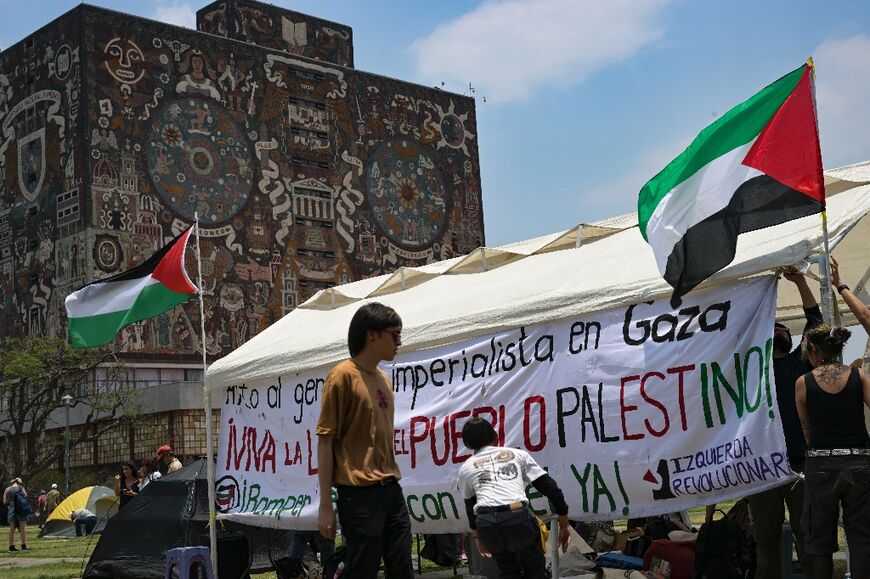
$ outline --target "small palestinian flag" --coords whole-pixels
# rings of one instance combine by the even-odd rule
[[[664,278],[674,289],[671,301],[673,307],[679,307],[681,296],[730,263],[736,254],[737,235],[824,211],[825,195],[815,107],[812,66],[810,62],[780,79],[728,112],[701,132],[689,147],[641,189],[638,202],[639,231],[652,247],[659,268]]]
[[[189,228],[139,266],[117,275],[88,285],[68,296],[65,301],[68,318],[70,342],[74,348],[96,347],[110,343],[121,329],[129,324],[156,316],[186,301],[198,290],[188,277],[185,268],[185,249],[192,230]]]

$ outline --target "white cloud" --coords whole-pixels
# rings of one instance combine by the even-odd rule
[[[511,102],[527,100],[534,92],[551,87],[567,87],[579,84],[591,73],[610,64],[629,58],[642,48],[661,39],[664,33],[657,21],[669,0],[490,0],[453,21],[438,27],[426,37],[418,40],[411,46],[417,61],[417,73],[424,84],[437,84],[443,81],[450,87],[462,87],[471,82],[480,94],[495,102]]]
[[[870,36],[860,34],[848,38],[829,40],[817,47],[813,55],[816,68],[816,93],[822,154],[825,167],[830,168],[870,159],[870,114],[867,109],[870,98],[870,67],[867,62],[870,55]]]
[[[171,4],[161,4],[156,7],[154,18],[159,21],[196,30],[196,16],[195,11],[189,3],[173,3]]]

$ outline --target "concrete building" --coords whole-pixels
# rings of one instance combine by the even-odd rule
[[[160,444],[171,443],[183,457],[204,451],[200,356],[204,347],[210,360],[225,355],[323,288],[382,273],[404,265],[418,265],[468,252],[484,242],[474,100],[467,97],[355,70],[351,28],[250,0],[219,0],[198,11],[196,31],[86,5],[79,6],[0,53],[0,338],[25,335],[66,336],[63,298],[83,285],[135,266],[199,217],[201,221],[206,333],[204,345],[200,337],[200,311],[196,301],[122,330],[113,347],[130,362],[130,379],[144,390],[149,426],[122,426],[96,443],[74,449],[72,467],[100,466],[154,453]],[[191,277],[195,280],[195,257],[188,254]],[[62,435],[53,430],[46,441],[53,444]],[[100,383],[97,374],[84,389]]]

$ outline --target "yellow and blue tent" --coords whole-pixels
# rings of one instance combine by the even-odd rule
[[[70,519],[71,512],[80,508],[84,508],[95,514],[98,518],[98,523],[94,532],[101,532],[105,526],[107,520],[118,511],[118,500],[113,490],[103,486],[89,486],[75,492],[61,502],[49,515],[39,537],[57,538],[62,537],[75,537],[74,523]]]

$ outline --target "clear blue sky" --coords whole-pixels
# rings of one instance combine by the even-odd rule
[[[477,101],[478,131],[487,244],[493,247],[633,210],[638,189],[691,141],[698,131],[726,110],[813,56],[817,67],[817,95],[824,164],[829,168],[870,159],[870,37],[870,1],[769,0],[502,0],[276,0],[272,3],[352,26],[354,31],[356,67],[360,69],[465,93],[472,84]],[[77,4],[66,0],[28,2],[1,0],[0,47],[11,44]],[[95,5],[193,27],[195,11],[208,2],[96,0]]]
[[[633,210],[638,189],[718,115],[813,56],[817,66],[817,89],[823,157],[827,168],[870,159],[870,116],[865,109],[870,97],[870,2],[855,0],[819,1],[520,0],[483,2],[471,0],[275,0],[275,4],[353,26],[356,68],[462,92],[472,83],[477,99],[479,143],[487,245],[499,245]],[[66,0],[28,2],[1,0],[0,46],[6,47],[77,4]],[[124,12],[194,26],[194,11],[208,2],[97,0],[92,3]]]

